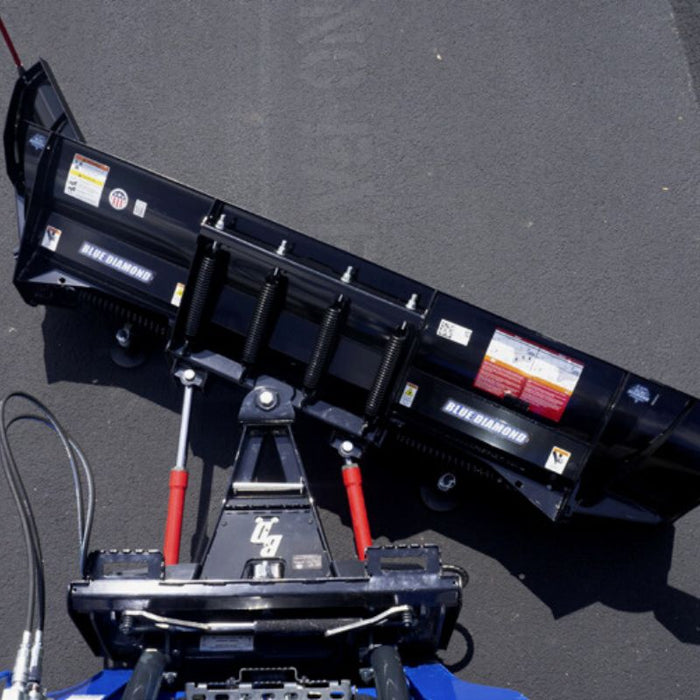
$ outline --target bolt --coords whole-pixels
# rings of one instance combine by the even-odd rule
[[[352,266],[348,266],[347,268],[341,277],[341,282],[346,283],[350,283],[354,275],[355,270]]]
[[[129,347],[131,342],[131,334],[129,326],[125,325],[116,332],[115,338],[120,347],[125,348],[125,349]]]
[[[168,671],[163,674],[163,681],[168,685],[173,685],[175,682],[177,678],[177,673],[173,671]]]
[[[453,473],[447,472],[440,476],[437,482],[437,486],[440,491],[444,492],[448,492],[455,488],[457,482],[457,478]]]
[[[413,294],[412,294],[410,298],[406,304],[405,307],[410,310],[416,310],[419,297],[419,295],[415,293]]]
[[[263,389],[265,390],[260,391],[257,397],[257,402],[258,406],[264,410],[270,410],[274,408],[277,403],[277,397],[276,393],[267,389]]]
[[[372,668],[360,668],[359,673],[360,677],[363,682],[368,683],[372,682],[374,677],[374,673]]]
[[[354,444],[349,440],[345,440],[340,444],[339,451],[341,455],[345,457],[349,457],[354,449]]]
[[[127,615],[123,615],[120,622],[119,626],[119,630],[122,634],[127,635],[131,633],[133,626],[133,621],[132,617]]]
[[[276,252],[278,255],[283,256],[287,253],[289,248],[288,243],[289,242],[285,239],[283,240],[282,240]]]
[[[187,368],[183,373],[183,379],[188,382],[190,382],[194,381],[196,377],[196,373],[194,369],[190,368]]]

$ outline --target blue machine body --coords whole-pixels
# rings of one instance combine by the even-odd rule
[[[404,668],[412,700],[528,700],[525,696],[514,690],[493,687],[470,683],[457,678],[441,664],[434,663]],[[80,683],[68,688],[49,693],[49,697],[59,700],[68,700],[72,698],[89,696],[95,700],[119,700],[131,676],[131,670],[104,670]],[[174,693],[162,692],[158,700],[180,700],[186,696],[182,691]],[[375,688],[358,688],[357,693],[376,698]],[[10,681],[11,672],[2,672],[0,676],[0,683]]]

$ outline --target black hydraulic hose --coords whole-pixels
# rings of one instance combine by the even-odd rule
[[[36,608],[40,598],[43,594],[43,585],[39,587],[39,583],[43,578],[43,573],[41,569],[42,555],[37,543],[36,522],[23,485],[21,481],[17,481],[16,466],[13,470],[11,454],[8,454],[4,426],[0,426],[0,460],[19,514],[27,552],[28,568],[28,598],[25,630],[33,630]]]
[[[86,511],[81,545],[80,550],[80,572],[84,578],[87,574],[87,560],[95,510],[95,496],[94,479],[90,465],[79,446],[71,440],[71,445],[73,446],[78,457],[85,476],[87,489],[87,511]]]
[[[0,402],[0,459],[19,512],[29,560],[29,600],[27,608],[27,630],[43,631],[45,616],[45,588],[43,559],[36,521],[8,439],[8,431],[10,426],[21,420],[34,420],[51,427],[57,434],[66,452],[72,470],[78,513],[81,574],[85,575],[85,566],[94,513],[94,481],[91,469],[83,453],[46,406],[34,397],[22,392],[13,392]],[[6,416],[8,403],[15,398],[23,399],[31,404],[41,412],[44,416],[28,415],[17,416],[8,422]],[[83,517],[82,485],[78,472],[76,458],[83,470],[88,496],[87,511]]]
[[[82,537],[83,527],[83,501],[81,485],[78,473],[77,466],[72,450],[66,450],[70,465],[77,505],[79,543]],[[20,415],[9,421],[4,427],[7,432],[11,426],[22,421],[36,421],[52,429],[54,428],[49,421],[39,416],[29,415]]]
[[[370,655],[370,661],[374,674],[376,691],[378,700],[410,700],[406,678],[398,652],[395,646],[382,645],[373,649]]]
[[[163,672],[167,662],[167,657],[161,652],[154,649],[146,649],[141,654],[122,696],[122,700],[156,700],[161,686]]]
[[[81,575],[86,576],[86,563],[94,517],[95,500],[94,477],[90,466],[81,449],[62,427],[41,416],[25,414],[17,416],[6,425],[7,429],[17,422],[26,421],[33,421],[44,425],[57,433],[62,432],[71,449],[67,451],[67,455],[73,476],[74,490],[76,501],[80,556],[80,569]],[[87,493],[86,500],[88,509],[83,514],[83,498],[81,481],[77,469],[76,457],[83,472]]]

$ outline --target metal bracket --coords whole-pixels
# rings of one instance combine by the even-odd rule
[[[328,543],[308,488],[306,476],[292,433],[295,411],[293,404],[294,389],[269,377],[262,377],[244,399],[239,412],[239,420],[244,428],[233,469],[227,497],[208,551],[203,562],[201,579],[241,579],[326,578],[334,569]]]

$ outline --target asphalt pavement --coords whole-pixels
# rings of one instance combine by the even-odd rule
[[[389,1],[47,2],[8,0],[1,13],[27,66],[40,56],[49,60],[88,143],[403,273],[623,367],[700,396],[698,364],[700,237],[700,10],[695,0],[393,2]],[[435,514],[421,506],[412,470],[385,455],[366,474],[372,533],[381,541],[435,542],[471,575],[458,632],[444,658],[459,676],[474,682],[516,688],[533,700],[583,699],[690,700],[700,686],[700,583],[698,560],[700,509],[666,528],[648,529],[584,522],[556,529],[513,497],[472,494],[456,512]],[[114,328],[96,314],[25,306],[12,285],[15,214],[10,184],[1,180],[0,391],[27,390],[44,400],[64,422],[95,466],[98,497],[94,547],[160,547],[168,471],[175,457],[180,399],[162,354],[129,372],[109,360]],[[45,680],[52,690],[73,683],[99,667],[65,613],[65,585],[76,576],[77,550],[70,475],[51,436],[29,425],[17,430],[18,451],[42,532],[48,580]],[[195,400],[185,551],[195,555],[205,543],[233,454],[238,393],[216,384]],[[27,574],[19,527],[6,486],[0,483],[0,667],[10,666],[23,625]],[[336,462],[316,445],[309,466],[330,538],[340,555],[352,550]],[[0,95],[9,103],[15,73],[8,53],[0,53]]]

